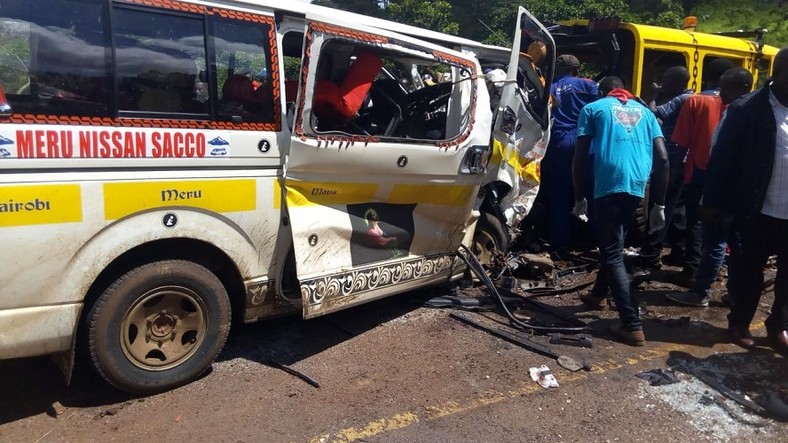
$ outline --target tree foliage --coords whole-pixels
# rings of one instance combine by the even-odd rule
[[[452,20],[452,5],[446,0],[392,0],[388,2],[387,15],[389,18],[401,23],[405,23],[449,34],[456,35],[459,30],[459,24]]]
[[[507,46],[511,40],[517,7],[523,6],[544,23],[554,23],[565,19],[607,17],[615,16],[625,21],[675,28],[680,28],[686,15],[696,15],[699,23],[698,30],[704,32],[767,29],[766,43],[778,46],[788,45],[788,8],[781,7],[782,0],[545,0],[316,0],[314,3],[392,20],[450,34],[455,34],[475,40]]]

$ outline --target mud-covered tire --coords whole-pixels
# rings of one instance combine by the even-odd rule
[[[143,265],[129,271],[108,287],[92,306],[85,319],[88,333],[87,342],[93,366],[104,379],[119,390],[134,394],[146,395],[164,391],[183,385],[199,377],[212,363],[223,347],[229,333],[231,317],[231,307],[227,291],[217,276],[201,265],[183,260],[166,260]]]
[[[508,238],[501,222],[492,214],[483,211],[477,223],[474,233],[472,250],[477,256],[482,265],[487,266],[491,264],[494,257],[499,254],[505,254],[508,252],[509,244]]]

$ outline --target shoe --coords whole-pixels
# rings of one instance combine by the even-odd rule
[[[589,308],[596,310],[604,310],[606,298],[604,297],[599,297],[595,296],[590,293],[586,293],[579,296],[580,301]]]
[[[632,279],[646,279],[651,277],[661,269],[658,267],[647,267],[633,266],[630,271],[629,274]]]
[[[778,331],[767,331],[767,337],[771,344],[772,348],[776,351],[780,353],[784,353],[788,352],[788,330],[782,330]]]
[[[631,331],[624,329],[622,325],[618,324],[610,326],[609,331],[617,338],[624,343],[633,346],[645,346],[645,338],[643,330],[639,330]]]
[[[755,346],[755,342],[751,334],[750,334],[748,326],[738,325],[730,325],[727,332],[730,342],[738,345],[745,348],[750,348]]]
[[[707,307],[709,303],[708,297],[701,296],[694,292],[690,291],[684,292],[675,292],[666,294],[666,298],[679,304],[687,306],[703,307]]]

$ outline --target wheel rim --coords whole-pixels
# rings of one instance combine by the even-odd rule
[[[187,361],[199,348],[205,338],[207,327],[207,310],[199,295],[187,288],[176,286],[157,287],[136,300],[123,317],[120,333],[121,346],[125,355],[134,365],[145,370],[158,371],[170,369]]]
[[[473,243],[473,251],[477,256],[478,260],[484,265],[492,263],[494,256],[498,253],[499,249],[495,238],[487,231],[482,230],[475,233]]]

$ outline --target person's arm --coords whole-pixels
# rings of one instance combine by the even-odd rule
[[[671,136],[671,141],[686,149],[693,145],[694,135],[696,133],[695,124],[695,99],[690,96],[684,103],[679,112],[675,126]]]
[[[742,148],[747,145],[742,138],[749,120],[746,115],[747,111],[738,104],[734,104],[727,109],[725,119],[720,122],[719,131],[717,135],[716,142],[712,148],[705,178],[702,206],[708,209],[712,208],[723,211],[726,207],[725,203],[730,196],[730,188],[735,178],[741,162]]]

